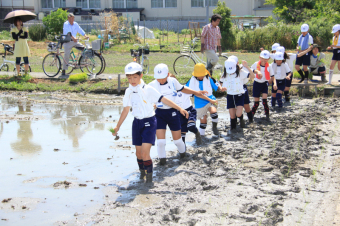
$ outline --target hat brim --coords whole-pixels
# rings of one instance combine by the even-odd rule
[[[163,75],[164,74],[158,75],[160,74],[154,74],[154,78],[157,79],[163,79],[167,77],[168,75],[169,74]]]
[[[141,71],[137,70],[135,71],[125,72],[126,75],[132,75],[138,73],[139,72],[143,72]]]
[[[333,34],[337,32],[338,31],[332,31]]]
[[[302,29],[301,28],[301,32],[308,32],[309,29],[306,30]]]
[[[226,68],[226,72],[229,74],[232,74],[236,72],[236,68],[234,70],[230,70],[229,69],[227,70]]]
[[[274,59],[277,60],[284,60],[284,58],[279,58],[281,59]]]
[[[209,71],[205,69],[205,72],[195,72],[197,73],[193,72],[192,75],[195,77],[203,77],[207,75],[211,76],[210,75],[210,72]]]

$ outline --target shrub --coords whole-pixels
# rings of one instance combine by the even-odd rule
[[[43,23],[46,27],[48,33],[51,34],[57,35],[62,34],[63,30],[63,25],[67,20],[67,18],[68,12],[60,8],[56,11],[52,12],[47,16],[43,18]]]
[[[45,39],[46,37],[46,29],[43,25],[39,24],[38,25],[34,25],[29,28],[29,36],[32,40],[33,41],[40,41]]]
[[[185,35],[190,34],[190,29],[182,29],[180,33],[181,34],[187,34]]]
[[[76,83],[83,82],[87,80],[88,76],[86,73],[77,73],[79,74],[74,74],[69,76],[69,82],[72,83]]]
[[[4,31],[0,32],[0,40],[7,40],[12,39],[10,32],[6,30],[2,30]]]

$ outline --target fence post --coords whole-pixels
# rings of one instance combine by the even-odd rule
[[[145,24],[145,17],[144,20],[144,46],[145,44],[145,29],[146,31],[145,27],[146,29]]]
[[[177,31],[178,35],[177,34],[178,38],[178,44],[179,42],[179,19],[177,22],[178,27]]]
[[[120,94],[121,90],[121,83],[120,74],[118,74],[118,94]]]
[[[169,35],[168,32],[168,19],[167,22],[167,42],[169,45],[168,40]]]

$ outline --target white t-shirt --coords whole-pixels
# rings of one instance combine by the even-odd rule
[[[294,61],[296,60],[297,56],[297,54],[293,53],[287,53],[287,54],[289,57],[289,59],[286,59],[286,63],[287,63],[291,71],[293,71],[295,67]]]
[[[337,42],[336,46],[339,46],[340,49],[340,36],[338,39],[338,44]],[[335,36],[333,36],[332,45],[334,42]],[[338,47],[333,47],[333,49],[338,49]]]
[[[177,98],[176,102],[181,108],[186,109],[192,106],[192,103],[190,97],[192,96],[191,94],[187,94],[180,91],[177,94]]]
[[[261,79],[257,78],[256,74],[255,77],[254,81],[261,83],[263,83],[268,81],[270,81],[266,79],[265,74],[265,66],[260,66],[260,70],[262,74],[262,78]],[[257,67],[258,61],[254,63],[251,67],[252,70],[257,70]],[[270,71],[270,66],[267,69],[269,73]]]
[[[123,107],[128,107],[126,106],[132,107],[132,114],[135,118],[139,119],[148,118],[154,116],[155,114],[153,105],[159,101],[162,95],[155,89],[154,88],[150,86],[145,84],[142,89],[144,90],[144,93],[142,94],[133,91],[128,88],[125,93],[123,100]]]
[[[227,74],[225,78],[221,77],[220,80],[223,84],[222,86],[227,88],[227,94],[232,95],[236,95],[245,93],[244,87],[243,86],[245,81],[247,82],[249,76],[249,72],[243,71],[245,70],[240,70],[239,76],[236,77],[236,73],[231,74]]]
[[[156,80],[155,80],[148,84],[153,87],[165,97],[172,101],[176,103],[177,93],[177,92],[182,90],[185,87],[177,81],[177,79],[170,77],[168,77],[166,83],[162,85]],[[171,107],[162,103],[163,102],[158,102],[157,104],[157,108],[164,109],[171,109]]]
[[[244,65],[241,64],[239,65],[241,69],[247,73],[249,73],[248,69],[242,66]],[[246,84],[248,83],[249,79],[248,77],[244,79],[243,83]]]
[[[271,77],[273,76],[278,80],[282,80],[286,78],[287,74],[287,73],[291,72],[290,68],[289,68],[288,64],[282,62],[280,66],[279,66],[275,63],[270,64],[270,71]]]

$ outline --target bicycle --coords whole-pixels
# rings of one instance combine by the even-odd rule
[[[17,62],[6,60],[7,52],[11,53],[13,54],[14,52],[13,47],[7,44],[2,43],[0,44],[4,46],[4,52],[5,50],[3,57],[2,55],[3,61],[3,62],[0,66],[0,71],[9,71],[9,65],[7,64],[12,64],[14,67],[14,76],[17,76],[16,63]],[[25,64],[22,62],[20,65],[20,72],[23,73],[25,72]],[[29,64],[29,72],[31,72],[31,68]]]
[[[150,53],[149,52],[149,45],[147,44],[144,46],[140,44],[135,44],[132,46],[136,46],[140,47],[136,50],[134,49],[130,49],[131,55],[133,57],[133,61],[138,63],[142,65],[144,75],[148,74],[149,70],[149,60],[147,56],[144,56]],[[142,57],[142,61],[141,59]]]
[[[181,48],[181,56],[175,59],[173,66],[173,67],[175,74],[180,76],[183,75],[191,75],[194,69],[195,64],[199,63],[203,63],[206,67],[207,66],[207,62],[202,58],[204,58],[204,54],[203,53],[201,58],[196,54],[194,50],[197,43],[196,42],[198,38],[194,38],[191,45],[189,41],[187,45],[183,45]],[[223,73],[224,63],[228,58],[226,53],[221,54],[223,55],[219,55],[219,59],[218,63],[214,66],[213,71],[217,71],[220,77]]]
[[[71,50],[68,65],[68,70],[64,73],[69,74],[75,69],[79,68],[82,72],[86,71],[83,69],[86,68],[89,74],[87,75],[97,75],[103,72],[104,59],[102,55],[96,51],[100,49],[101,40],[97,40],[92,42],[92,49],[87,42],[84,47],[75,47],[78,51],[78,55],[76,56],[73,50]],[[42,64],[43,70],[45,74],[49,77],[54,77],[60,73],[61,69],[61,59],[66,63],[63,56],[62,52],[60,50],[61,44],[72,41],[70,35],[55,36],[58,43],[52,42],[48,44],[48,51],[51,52],[44,57]]]

